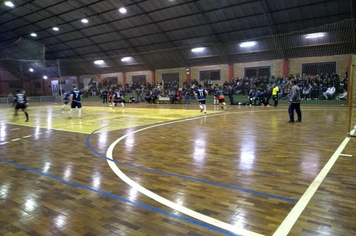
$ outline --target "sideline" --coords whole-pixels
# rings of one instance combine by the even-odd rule
[[[293,208],[292,210],[284,220],[277,230],[275,232],[272,236],[287,236],[293,226],[298,219],[317,190],[333,166],[344,149],[350,140],[350,137],[346,137],[331,157],[327,163],[305,192],[302,196],[298,202]]]

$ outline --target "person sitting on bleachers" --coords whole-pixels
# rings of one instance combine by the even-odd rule
[[[329,87],[326,91],[327,92],[323,92],[323,95],[325,98],[327,100],[333,96],[335,92],[335,88],[333,84],[332,87],[330,84]]]
[[[309,99],[311,91],[311,88],[309,84],[306,84],[303,89],[302,94],[303,92],[303,97],[301,98],[305,100]]]
[[[339,99],[342,100],[346,100],[347,98],[347,91],[343,90],[342,89],[342,93],[339,94]]]

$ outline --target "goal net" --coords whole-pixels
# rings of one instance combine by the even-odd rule
[[[352,58],[352,64],[350,70],[349,92],[349,131],[350,136],[352,136],[356,137],[356,58],[355,54]]]

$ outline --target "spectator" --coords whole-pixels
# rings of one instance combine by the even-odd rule
[[[340,93],[338,98],[341,100],[346,100],[347,98],[347,91],[343,90],[342,89],[342,93]]]
[[[323,95],[325,98],[327,100],[333,96],[335,92],[335,87],[330,85],[329,84],[329,88],[326,90],[327,91],[323,93]]]

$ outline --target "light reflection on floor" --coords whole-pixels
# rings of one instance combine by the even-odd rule
[[[62,111],[60,106],[47,106],[29,107],[28,110],[30,118],[30,122],[25,122],[25,117],[23,113],[19,112],[18,116],[14,117],[12,108],[3,108],[0,117],[1,123],[13,124],[40,128],[60,130],[83,133],[90,133],[97,129],[105,126],[109,126],[101,130],[101,132],[139,126],[175,120],[202,115],[198,109],[194,110],[173,109],[145,108],[128,108],[122,109],[121,107],[113,109],[104,107],[84,107],[82,110],[82,119],[77,118],[79,117],[76,109],[73,113],[73,119],[69,119],[69,107],[67,107]],[[215,111],[211,111],[210,114],[215,113]]]

